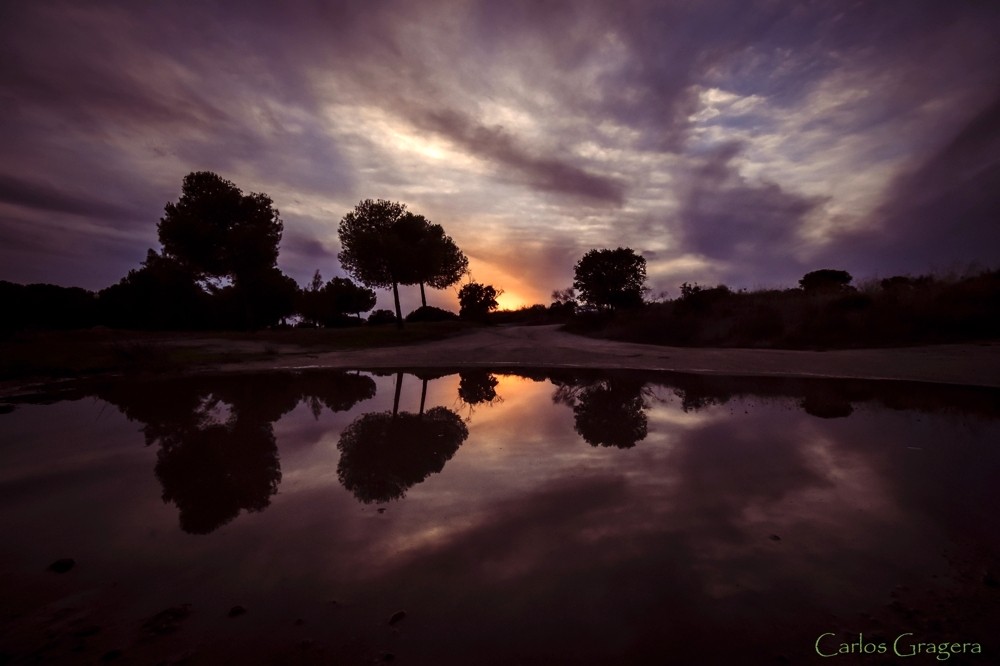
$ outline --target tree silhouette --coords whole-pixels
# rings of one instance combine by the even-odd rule
[[[359,318],[361,312],[366,312],[372,309],[376,303],[376,296],[374,291],[359,286],[346,278],[335,277],[328,282],[324,289],[325,295],[332,303],[334,311],[340,314],[353,314]]]
[[[342,248],[338,256],[340,263],[347,272],[362,283],[370,287],[391,288],[393,292],[397,327],[402,328],[403,322],[398,293],[399,284],[411,283],[413,272],[410,267],[411,249],[407,247],[394,228],[406,212],[405,205],[391,201],[366,199],[357,204],[353,210],[345,215],[339,224],[338,233]]]
[[[458,296],[460,304],[460,316],[465,319],[484,320],[490,311],[495,310],[498,306],[497,298],[502,294],[502,290],[497,290],[492,286],[471,282],[464,285],[459,291]]]
[[[399,285],[419,284],[422,303],[426,307],[425,284],[440,290],[454,284],[467,272],[468,260],[440,225],[432,224],[422,216],[406,211],[405,205],[395,202],[368,199],[362,201],[341,220],[338,231],[342,247],[338,257],[345,270],[365,285],[381,288],[392,288],[397,326],[403,326],[398,290]]]
[[[321,292],[324,285],[322,275],[317,268],[307,288],[298,290],[296,310],[305,323],[321,326],[326,314]]]
[[[209,294],[197,285],[191,273],[177,262],[167,259],[150,249],[141,268],[132,270],[117,283],[98,293],[98,309],[101,322],[114,327],[155,330],[205,328],[209,323]]]
[[[642,304],[642,295],[645,290],[646,268],[646,260],[629,248],[618,248],[614,250],[590,250],[574,266],[575,279],[572,287],[578,291],[580,300],[600,308],[615,310],[620,308],[635,307]]]
[[[376,302],[376,296],[373,291],[357,285],[348,278],[335,277],[324,285],[319,271],[317,270],[308,289],[299,292],[298,301],[298,310],[304,319],[318,325],[332,326],[343,322],[343,317],[349,313],[360,317],[360,313],[371,310]]]
[[[270,197],[262,193],[245,194],[233,183],[212,172],[193,172],[184,177],[181,196],[177,202],[165,204],[165,213],[157,226],[164,257],[178,262],[198,278],[229,278],[236,284],[275,267],[283,225]]]
[[[108,297],[109,302],[126,301],[160,283],[170,289],[153,289],[189,301],[191,288],[179,286],[185,280],[192,282],[211,296],[211,305],[208,309],[210,325],[224,327],[254,328],[275,323],[293,312],[298,286],[275,266],[283,225],[270,197],[262,193],[245,194],[233,183],[212,172],[192,172],[184,178],[179,201],[165,204],[165,211],[157,226],[162,251],[159,255],[151,251],[143,268],[135,275],[130,274]],[[174,303],[163,303],[169,309],[184,309]],[[170,328],[186,327],[174,324]]]
[[[215,291],[216,315],[224,326],[254,329],[276,323],[294,313],[299,290],[297,283],[274,266],[247,274],[240,281]]]
[[[432,224],[422,216],[407,212],[394,224],[394,232],[410,250],[408,274],[403,283],[410,284],[414,283],[419,284],[422,306],[427,307],[424,285],[427,284],[436,289],[444,289],[458,282],[468,270],[468,260],[451,238],[447,236],[440,225]]]
[[[97,308],[97,299],[94,293],[77,287],[63,287],[51,284],[34,284],[22,285],[0,280],[0,309],[4,313],[0,321],[0,332],[7,332],[19,329],[61,329],[82,328],[94,325],[98,315]]]

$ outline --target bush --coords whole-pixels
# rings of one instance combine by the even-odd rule
[[[406,315],[405,320],[407,323],[420,322],[430,322],[451,321],[459,319],[457,314],[443,309],[431,306],[422,306]]]
[[[705,288],[698,285],[691,285],[684,283],[681,287],[682,296],[678,301],[678,308],[687,312],[703,312],[724,301],[734,293],[727,286],[721,285],[711,288]]]
[[[396,323],[396,316],[392,311],[383,309],[375,310],[368,316],[367,323],[370,325],[384,325]]]
[[[835,291],[847,288],[853,278],[849,272],[841,270],[829,269],[821,269],[806,274],[800,279],[799,284],[804,291]]]

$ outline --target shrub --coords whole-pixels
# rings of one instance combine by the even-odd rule
[[[409,323],[414,322],[428,322],[451,321],[459,319],[457,314],[443,309],[431,306],[421,306],[407,315],[404,320]]]
[[[822,269],[807,273],[800,279],[799,284],[804,291],[834,291],[841,290],[848,287],[853,278],[849,272],[841,270],[827,269]]]
[[[370,325],[379,325],[394,324],[396,321],[396,316],[392,311],[383,309],[375,310],[368,316],[367,323]]]

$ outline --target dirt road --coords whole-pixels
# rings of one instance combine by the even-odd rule
[[[440,367],[578,367],[657,370],[735,375],[782,375],[904,380],[1000,387],[1000,344],[965,344],[886,349],[815,351],[683,348],[617,342],[583,337],[562,332],[554,326],[511,326],[485,329],[453,338],[418,345],[276,357],[272,360],[239,365],[248,369],[318,367],[358,369]]]

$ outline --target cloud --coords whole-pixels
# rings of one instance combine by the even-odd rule
[[[294,271],[302,273],[299,262],[305,260],[327,264],[336,260],[336,252],[331,251],[318,239],[306,236],[294,230],[292,232],[283,234],[280,249],[282,256],[282,263],[290,263],[300,270]]]
[[[116,282],[143,259],[149,242],[128,233],[121,233],[112,228],[100,228],[88,227],[87,233],[74,233],[74,228],[80,221],[79,216],[66,214],[51,214],[41,219],[32,214],[22,215],[16,214],[0,214],[0,265],[5,270],[0,278],[23,283],[49,283],[93,289],[100,289]]]
[[[542,191],[569,195],[581,199],[621,206],[625,199],[625,186],[616,179],[593,174],[568,162],[557,158],[534,154],[523,146],[501,127],[486,127],[463,114],[452,110],[436,110],[420,114],[417,118],[417,123],[425,128],[442,134],[474,154],[507,169],[513,170],[528,187]]]
[[[44,109],[72,123],[75,131],[95,132],[113,122],[138,127],[148,123],[163,124],[182,129],[187,125],[224,121],[227,115],[210,101],[210,91],[198,87],[191,68],[163,61],[164,31],[142,21],[143,16],[110,6],[88,8],[61,3],[42,3],[9,14],[2,53],[4,60],[22,66],[5,67],[0,75],[4,90],[17,100],[19,107],[25,110]]]
[[[0,187],[8,209],[37,223],[50,212],[67,240],[83,247],[92,234],[129,233],[141,260],[165,201],[175,199],[184,173],[212,169],[247,190],[267,192],[286,216],[286,266],[323,257],[305,238],[333,247],[332,231],[315,220],[335,220],[362,197],[396,198],[435,218],[468,250],[548,292],[567,283],[574,259],[590,248],[626,246],[656,252],[663,271],[689,267],[746,283],[796,277],[814,260],[852,260],[859,275],[893,264],[900,270],[972,257],[989,260],[996,244],[987,222],[995,179],[989,163],[961,176],[948,171],[975,141],[944,147],[978,109],[987,109],[999,85],[1000,4],[912,1],[903,12],[896,3],[803,3],[786,0],[680,2],[569,0],[453,3],[449,1],[312,2],[108,3],[86,5],[58,0],[43,0],[0,8],[0,99],[7,174]],[[92,282],[114,256],[95,253],[92,274],[81,264],[80,282]],[[31,255],[56,270],[63,246],[54,240],[52,253]],[[559,245],[552,254],[530,244],[536,240]],[[11,261],[0,278],[19,279],[13,271]],[[17,235],[13,212],[5,229]],[[45,241],[24,231],[33,247]]]
[[[836,257],[859,272],[877,273],[926,272],[978,264],[984,267],[1000,266],[1000,224],[997,219],[1000,208],[1000,94],[966,122],[964,126],[932,154],[903,173],[889,187],[883,204],[873,213],[878,225],[848,232],[839,236],[827,251],[828,256]]]
[[[467,253],[472,260],[486,263],[501,271],[515,274],[519,281],[521,296],[537,303],[549,304],[551,291],[569,287],[573,280],[573,266],[591,247],[567,234],[551,233],[540,234],[520,233],[507,233],[501,243],[478,243],[470,245]],[[503,282],[494,286],[505,288]],[[474,271],[473,278],[480,281]]]
[[[46,184],[6,175],[0,173],[0,202],[24,207],[36,210],[84,216],[111,218],[128,218],[137,215],[135,210],[86,195],[80,195],[64,191]]]
[[[771,181],[751,182],[739,174],[734,161],[742,149],[741,145],[734,143],[722,146],[705,156],[691,176],[677,214],[679,222],[683,249],[726,264],[739,264],[743,270],[747,264],[779,260],[789,262],[800,240],[800,232],[808,216],[823,203],[822,199],[791,193]]]

